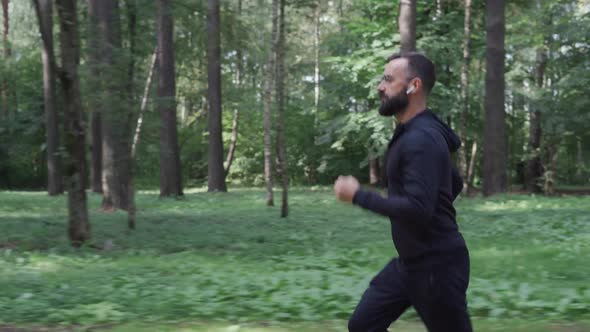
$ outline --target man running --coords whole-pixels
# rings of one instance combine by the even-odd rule
[[[342,201],[352,203],[370,211],[389,217],[393,241],[399,257],[393,259],[373,278],[351,317],[348,326],[349,332],[384,332],[408,307],[413,306],[429,331],[452,332],[472,331],[466,300],[466,292],[469,281],[469,256],[465,241],[458,229],[453,202],[462,189],[463,183],[452,163],[450,155],[458,149],[461,143],[459,137],[427,107],[427,98],[435,83],[435,72],[433,63],[424,55],[414,52],[395,54],[388,58],[378,90],[382,101],[379,112],[382,116],[395,116],[397,124],[394,134],[389,144],[386,162],[388,197],[384,198],[377,193],[360,189],[359,183],[353,176],[340,176],[334,186],[336,197]]]

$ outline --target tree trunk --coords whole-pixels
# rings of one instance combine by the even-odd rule
[[[401,0],[400,4],[398,21],[400,37],[401,52],[412,52],[416,50],[416,0]],[[373,159],[369,156],[370,180],[373,185],[373,181],[377,185],[387,186],[388,182],[386,178],[385,167],[380,172],[379,167],[379,162],[378,158]],[[381,181],[374,181],[373,178],[377,173],[382,175]],[[383,167],[385,164],[386,155],[383,161]]]
[[[234,157],[236,147],[237,143],[239,118],[239,111],[235,108],[234,113],[232,128],[231,140],[226,159],[224,172],[226,177],[229,173]]]
[[[466,149],[465,143],[467,142],[467,126],[469,110],[469,73],[470,51],[470,46],[471,42],[470,33],[471,7],[471,0],[464,0],[464,10],[465,14],[464,19],[463,57],[463,61],[461,73],[461,86],[462,110],[460,120],[460,132],[459,134],[464,144],[458,151],[459,165],[459,172],[465,182],[467,182],[469,178],[468,177]]]
[[[9,0],[1,0],[2,5],[3,19],[3,58],[7,60],[10,56],[10,47],[8,38],[9,34],[9,17],[8,13],[9,7]],[[8,83],[6,78],[2,78],[0,81],[0,118],[8,118],[9,109],[8,94]]]
[[[96,193],[102,193],[102,123],[100,105],[100,96],[96,94],[102,90],[100,82],[100,72],[99,65],[101,57],[99,21],[98,4],[98,0],[89,0],[88,5],[89,27],[88,39],[89,57],[90,76],[88,82],[93,95],[89,99],[89,103],[91,111],[91,165],[90,174],[91,190]]]
[[[488,196],[506,191],[507,187],[506,165],[507,155],[507,144],[504,107],[505,93],[504,67],[505,63],[504,59],[505,53],[504,45],[505,25],[504,0],[486,0],[486,21],[487,40],[486,53],[485,115],[484,144],[484,162],[483,173],[484,177],[483,190],[484,195]]]
[[[400,0],[400,9],[398,22],[399,26],[399,30],[401,39],[401,52],[411,52],[416,50],[416,0]]]
[[[272,0],[272,21],[271,44],[266,71],[265,85],[264,104],[264,175],[266,184],[267,198],[267,206],[274,206],[273,191],[272,158],[271,118],[273,75],[275,68],[275,61],[277,50],[278,38],[278,0]]]
[[[136,43],[137,11],[137,5],[136,0],[125,0],[126,7],[127,21],[129,36],[129,49],[126,54],[127,58],[127,84],[126,88],[127,92],[126,101],[125,106],[126,104],[128,110],[127,119],[125,126],[125,133],[131,133],[134,127],[136,113],[133,111],[136,107],[135,84],[135,69]],[[130,161],[129,172],[132,172],[131,165],[131,159]],[[131,148],[130,143],[127,147]]]
[[[343,8],[344,8],[343,4],[343,0],[339,0],[338,9],[338,22],[340,33],[343,34],[344,32],[344,26],[343,22],[344,14]]]
[[[157,63],[157,55],[158,51],[156,46],[153,53],[150,67],[146,81],[143,95],[141,103],[140,109],[135,126],[133,138],[132,140],[130,156],[132,161],[134,160],[136,153],[137,146],[139,142],[141,130],[143,122],[143,118],[147,107],[147,103],[152,80],[155,67]]]
[[[135,57],[136,47],[135,48],[136,39],[137,13],[136,15],[137,9],[136,0],[126,0],[127,21],[128,25],[129,35],[129,54],[127,74],[128,74],[127,83],[127,91],[129,104],[130,104],[132,108],[135,104],[134,85],[135,61]],[[129,112],[131,119],[134,112]],[[129,121],[129,124],[132,124],[132,121]]]
[[[208,172],[208,192],[226,192],[225,173],[223,165],[223,158],[224,152],[222,138],[222,103],[221,96],[220,37],[220,17],[219,0],[208,0],[207,48],[208,70],[208,91],[209,113],[209,149]]]
[[[39,23],[39,27],[43,46],[42,54],[43,70],[44,92],[45,121],[48,177],[48,194],[52,196],[62,194],[64,189],[63,188],[60,157],[58,153],[59,143],[59,138],[58,121],[55,104],[55,57],[53,47],[53,9],[52,0],[35,0],[34,4]]]
[[[319,145],[318,141],[320,126],[320,110],[319,106],[320,98],[320,57],[321,41],[320,37],[321,27],[320,23],[321,13],[321,0],[314,0],[313,5],[313,21],[314,31],[313,35],[314,51],[314,71],[313,75],[314,79],[314,104],[312,112],[313,118],[313,128],[312,132],[314,145]],[[309,173],[308,177],[311,184],[315,184],[317,181],[317,169],[320,158],[317,149],[310,149],[307,154]]]
[[[436,0],[436,10],[435,17],[438,21],[442,15],[442,0]],[[466,0],[469,1],[471,0]]]
[[[136,215],[135,190],[134,184],[135,172],[135,164],[136,150],[141,130],[141,126],[143,121],[143,116],[147,107],[147,102],[151,85],[154,70],[156,65],[157,55],[157,47],[153,53],[148,75],[146,80],[144,92],[134,132],[130,153],[130,168],[128,186],[128,200],[129,204],[128,209],[128,229],[133,231],[136,227],[135,217]]]
[[[582,180],[583,172],[585,169],[585,164],[583,151],[582,146],[582,139],[578,136],[576,147],[577,147],[576,160],[577,160],[576,175],[577,179],[581,181]]]
[[[226,159],[224,168],[225,177],[227,178],[232,165],[235,153],[236,145],[237,147],[239,116],[239,109],[235,108],[234,111],[234,115],[233,119],[232,128],[231,140]],[[242,84],[243,67],[242,54],[242,47],[239,37],[236,43],[236,86],[240,91]],[[241,18],[242,0],[238,0],[237,11],[237,15],[239,21]],[[241,27],[241,20],[237,27],[239,30]]]
[[[316,0],[314,11],[314,49],[315,53],[314,60],[314,122],[314,134],[316,138],[315,140],[317,141],[317,133],[319,125],[319,111],[320,89],[320,23],[321,9],[320,0]]]
[[[10,56],[11,52],[11,48],[10,48],[8,36],[9,36],[9,17],[8,13],[9,9],[9,0],[1,0],[2,1],[3,19],[4,24],[3,35],[3,52],[4,58],[8,58]]]
[[[102,150],[102,161],[103,209],[107,210],[116,209],[127,209],[128,205],[129,149],[129,139],[127,129],[128,112],[127,103],[126,76],[121,74],[124,70],[125,64],[124,59],[117,54],[121,47],[121,35],[118,0],[99,0],[99,23],[102,45],[102,53],[101,80],[107,96],[101,100],[102,106],[102,112],[101,116],[103,141]]]
[[[91,178],[91,188],[92,192],[97,193],[102,193],[102,124],[101,113],[97,111],[92,111],[91,116],[91,170],[90,174]]]
[[[236,50],[236,83],[239,88],[242,84],[243,66],[242,51],[243,44],[239,38],[236,42],[237,45]],[[237,10],[238,24],[237,26],[240,30],[243,26],[242,23],[242,0],[238,0]]]
[[[551,195],[555,194],[556,167],[558,153],[559,142],[553,141],[546,144],[546,157],[547,161],[546,163],[547,167],[544,173],[544,183],[543,190],[546,195]]]
[[[281,218],[288,217],[288,188],[289,182],[286,155],[285,125],[285,95],[284,82],[288,74],[285,67],[285,48],[286,44],[285,27],[285,0],[280,0],[279,27],[279,35],[277,51],[276,89],[277,107],[278,116],[277,119],[277,152],[278,166],[282,188]]]
[[[473,140],[472,148],[469,166],[467,173],[466,182],[466,187],[467,187],[466,191],[468,195],[470,195],[472,191],[473,187],[475,164],[477,149],[477,141]]]
[[[526,190],[532,193],[540,193],[542,189],[539,181],[543,174],[543,167],[540,153],[542,135],[541,118],[541,114],[538,103],[529,114],[529,129],[528,150],[531,157],[527,162],[525,172],[525,186]],[[545,71],[548,61],[547,46],[543,45],[536,50],[535,83],[537,89],[542,90],[544,86]],[[535,4],[541,13],[541,1],[537,0]],[[545,20],[549,24],[551,24],[550,20]]]
[[[525,187],[528,192],[535,193],[540,193],[542,189],[538,179],[543,175],[543,168],[541,160],[540,152],[542,132],[541,121],[541,113],[539,110],[537,105],[535,105],[533,110],[529,114],[529,130],[528,149],[532,157],[527,161],[525,175]],[[544,74],[547,62],[547,58],[545,50],[542,47],[537,50],[537,56],[535,74],[535,84],[539,90],[543,88]]]
[[[64,98],[65,138],[65,144],[68,155],[66,172],[68,195],[68,209],[69,221],[68,234],[72,245],[78,247],[90,237],[90,224],[88,218],[87,198],[84,186],[83,187],[86,166],[85,155],[85,130],[82,120],[81,104],[78,73],[80,41],[78,30],[76,0],[57,0],[60,29],[60,43],[62,63],[62,70],[60,76]]]
[[[158,85],[159,109],[161,122],[160,129],[160,197],[179,196],[183,195],[182,189],[180,157],[178,141],[176,107],[175,96],[176,92],[175,83],[175,61],[173,43],[173,20],[169,0],[158,0],[158,7],[157,29],[158,37],[158,68],[159,76]]]
[[[379,162],[379,158],[370,158],[369,162],[370,180],[370,184],[376,186],[380,185],[380,176],[381,174]]]

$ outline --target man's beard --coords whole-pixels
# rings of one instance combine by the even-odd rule
[[[397,115],[404,111],[408,105],[409,101],[406,92],[406,86],[398,94],[391,97],[387,97],[387,96],[381,93],[380,96],[382,101],[381,105],[379,109],[379,114],[383,116],[392,116]],[[384,96],[387,99],[383,99]]]

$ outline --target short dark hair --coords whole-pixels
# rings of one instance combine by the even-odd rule
[[[407,59],[408,63],[408,75],[412,78],[417,77],[421,79],[426,94],[429,94],[433,87],[436,81],[435,73],[435,69],[434,65],[431,60],[424,55],[420,53],[414,52],[403,52],[399,53],[395,53],[388,58],[386,64],[396,59],[401,59],[399,58]]]

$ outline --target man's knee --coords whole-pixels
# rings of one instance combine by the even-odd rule
[[[350,318],[348,322],[348,331],[351,332],[367,332],[367,328],[364,321],[358,316],[354,314],[350,317]]]
[[[357,316],[353,315],[348,322],[348,331],[351,332],[385,332],[389,331],[384,327],[379,324],[376,325],[370,324],[366,321],[362,319]]]

